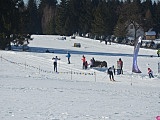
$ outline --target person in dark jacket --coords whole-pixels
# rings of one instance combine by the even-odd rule
[[[160,47],[157,51],[157,54],[159,58],[160,56]]]
[[[85,65],[86,59],[84,55],[83,55],[81,60],[82,60],[83,65],[82,68],[85,69]]]
[[[153,73],[154,72],[150,69],[152,68],[148,68],[148,72],[149,78],[154,78]]]
[[[90,68],[94,67],[95,61],[95,60],[93,56],[92,59],[90,61]]]
[[[111,81],[115,81],[114,78],[113,74],[113,70],[112,67],[110,67],[108,68],[108,72],[110,80]]]
[[[87,69],[89,64],[87,63],[89,62],[85,61],[85,66],[84,64],[85,68],[86,69]]]

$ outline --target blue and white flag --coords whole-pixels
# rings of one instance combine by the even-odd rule
[[[137,58],[140,46],[141,44],[142,38],[141,35],[138,39],[138,41],[136,45],[135,44],[134,52],[133,61],[132,72],[138,73],[142,73],[141,72],[138,67],[137,62]]]

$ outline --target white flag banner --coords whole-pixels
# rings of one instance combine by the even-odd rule
[[[132,72],[138,73],[142,73],[141,72],[138,67],[137,62],[137,58],[140,46],[141,44],[142,39],[141,35],[138,39],[138,41],[134,49],[134,53],[133,60]]]

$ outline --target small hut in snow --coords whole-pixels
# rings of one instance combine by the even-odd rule
[[[145,39],[148,40],[155,40],[156,38],[156,32],[154,31],[147,31],[149,32],[145,32]]]

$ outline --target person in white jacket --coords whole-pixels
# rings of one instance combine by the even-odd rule
[[[54,71],[58,72],[57,71],[57,61],[61,59],[59,58],[56,56],[57,57],[53,57],[52,60],[54,60],[53,65],[54,63]]]

